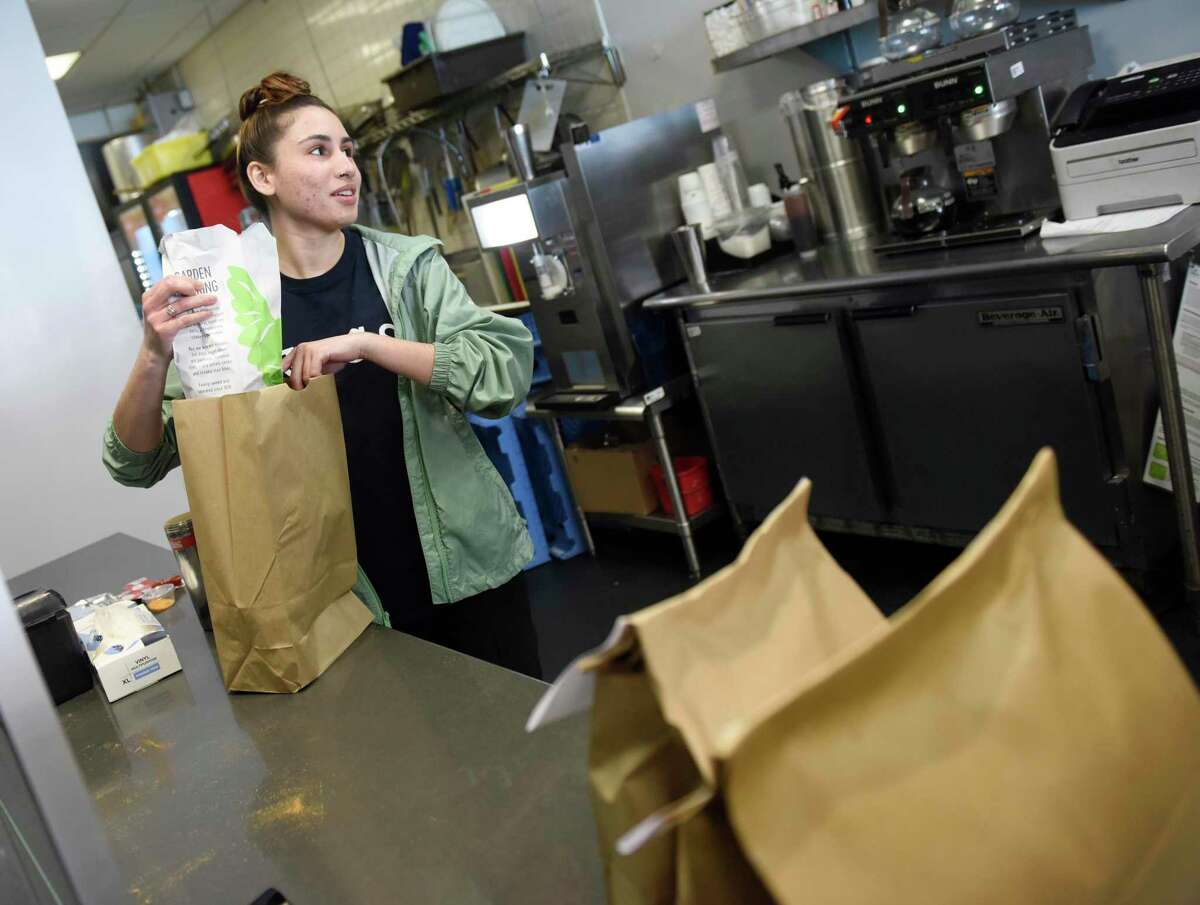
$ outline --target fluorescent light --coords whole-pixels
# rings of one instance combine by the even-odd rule
[[[68,73],[80,56],[80,51],[71,52],[53,55],[45,58],[48,70],[51,77],[54,81],[58,81]]]
[[[481,204],[475,205],[470,208],[481,248],[488,249],[508,246],[536,239],[538,234],[527,194],[521,193]]]

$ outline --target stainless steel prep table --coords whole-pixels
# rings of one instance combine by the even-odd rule
[[[701,568],[693,531],[723,516],[724,507],[715,504],[694,516],[687,515],[675,468],[675,460],[668,443],[662,420],[663,413],[690,396],[692,388],[685,375],[644,393],[628,397],[605,407],[580,406],[576,408],[559,406],[549,408],[539,405],[539,395],[531,396],[526,405],[526,416],[549,421],[559,456],[565,464],[567,457],[558,418],[567,417],[585,420],[638,422],[645,425],[665,480],[674,512],[671,516],[655,514],[644,516],[622,513],[585,513],[575,501],[576,512],[584,529],[589,551],[595,556],[595,547],[588,524],[612,524],[677,534],[681,539],[690,576],[693,580],[700,580]]]
[[[1193,207],[1157,228],[1119,234],[1043,241],[1039,238],[895,256],[877,256],[868,245],[826,247],[809,263],[792,256],[743,272],[711,277],[711,291],[702,293],[682,285],[646,301],[646,308],[680,310],[687,340],[689,328],[695,338],[704,317],[723,317],[730,312],[773,312],[772,303],[793,303],[783,323],[802,323],[815,307],[835,305],[857,317],[889,316],[893,310],[913,311],[925,301],[948,304],[990,292],[999,300],[1033,298],[1039,292],[1087,296],[1081,307],[1099,319],[1098,328],[1102,333],[1109,318],[1109,339],[1114,343],[1131,338],[1131,301],[1136,307],[1137,328],[1146,335],[1158,393],[1150,391],[1151,403],[1162,403],[1171,477],[1175,487],[1174,510],[1183,549],[1186,590],[1193,603],[1200,603],[1200,547],[1189,452],[1172,343],[1171,305],[1178,299],[1181,264],[1200,243],[1200,207]],[[1133,413],[1121,428],[1127,441],[1147,432],[1145,425],[1131,424],[1154,411],[1124,386],[1116,388],[1113,408]],[[1147,447],[1126,443],[1124,469],[1114,469],[1112,484],[1139,485]],[[1083,362],[1083,370],[1092,369],[1088,379],[1104,381],[1109,362]],[[693,373],[705,402],[704,370],[692,354]],[[720,437],[712,437],[720,466]]]
[[[602,879],[586,784],[586,730],[577,719],[526,736],[524,722],[545,686],[539,682],[391,630],[371,626],[322,677],[298,695],[229,695],[221,684],[211,647],[185,595],[160,617],[178,650],[184,671],[109,706],[97,688],[59,707],[60,717],[133,903],[223,903],[246,905],[272,885],[294,903],[601,903]],[[51,586],[70,600],[116,588],[135,577],[175,574],[171,552],[123,535],[115,535],[9,582],[14,591]]]

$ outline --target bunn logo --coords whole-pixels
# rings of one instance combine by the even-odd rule
[[[1141,157],[1137,156],[1131,156],[1129,157],[1121,158],[1117,158],[1116,162],[1120,165],[1126,165],[1139,162]]]
[[[868,98],[862,100],[860,106],[864,108],[876,106],[883,102],[883,96]]]
[[[938,90],[958,84],[959,80],[958,76],[954,76],[938,80],[934,80],[933,87]]]

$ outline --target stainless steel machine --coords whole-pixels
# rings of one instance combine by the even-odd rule
[[[877,191],[863,158],[863,152],[858,142],[847,140],[830,126],[841,105],[841,98],[847,94],[847,82],[840,78],[830,78],[809,84],[800,90],[787,92],[780,99],[780,112],[789,128],[799,165],[799,184],[808,199],[816,228],[823,241],[859,240],[877,234],[881,226]]]
[[[640,390],[647,382],[646,367],[653,363],[639,357],[637,339],[641,300],[684,279],[684,271],[668,234],[682,222],[676,177],[712,160],[712,134],[703,104],[690,104],[664,113],[639,119],[561,146],[564,169],[499,189],[481,191],[465,198],[481,249],[510,248],[518,264],[549,365],[556,395],[541,399],[539,405],[602,405]]]
[[[894,63],[886,63],[860,72],[860,90],[846,97],[833,125],[845,136],[865,144],[867,161],[877,177],[891,237],[878,250],[892,252],[1018,237],[1032,233],[1060,203],[1049,149],[1052,117],[1072,89],[1085,80],[1094,59],[1088,28],[1077,26],[1073,11],[1047,14]]]

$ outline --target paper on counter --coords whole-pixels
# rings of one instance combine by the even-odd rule
[[[1150,228],[1166,222],[1187,209],[1190,205],[1173,205],[1167,206],[1067,221],[1061,223],[1048,220],[1043,223],[1041,229],[1042,238],[1059,238],[1109,234]]]
[[[1189,268],[1173,341],[1194,480],[1200,502],[1200,265],[1192,264]],[[1156,418],[1151,444],[1142,479],[1147,483],[1168,490],[1173,490],[1168,464],[1168,456],[1160,411]]]

